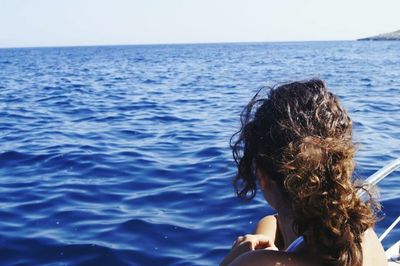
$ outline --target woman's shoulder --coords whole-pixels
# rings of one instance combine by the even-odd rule
[[[275,215],[269,215],[264,217],[258,221],[255,231],[255,233],[263,233],[267,232],[271,234],[273,232],[274,234],[277,229],[277,221],[278,217],[277,214]]]
[[[257,234],[264,234],[270,237],[271,241],[279,248],[277,249],[282,249],[283,247],[283,242],[278,223],[278,218],[279,220],[278,214],[274,214],[276,215],[270,215],[266,216],[259,220],[259,221],[256,226],[254,233]]]
[[[254,266],[267,266],[271,265],[272,266],[281,265],[290,266],[295,265],[299,266],[306,265],[310,266],[317,265],[321,265],[321,263],[312,258],[309,258],[296,253],[290,253],[281,251],[267,250],[256,250],[245,253],[232,262],[231,266],[247,266],[245,265]]]
[[[373,266],[380,265],[387,265],[387,261],[384,249],[377,236],[373,228],[368,228],[365,232],[362,238],[362,244],[361,242],[362,247],[363,257],[363,264],[364,266],[375,265]]]

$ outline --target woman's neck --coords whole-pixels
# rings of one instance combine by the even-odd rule
[[[278,218],[279,227],[283,241],[284,245],[284,249],[286,249],[295,239],[299,237],[300,236],[296,234],[293,229],[294,219],[292,213],[287,209],[283,209],[285,210],[277,210],[279,219]]]
[[[272,207],[277,211],[279,219],[278,220],[278,224],[281,234],[285,250],[298,236],[293,230],[294,218],[292,209],[291,204],[287,199],[287,197],[282,191],[279,185],[274,181],[267,178],[259,179],[262,186],[264,195],[271,207]]]

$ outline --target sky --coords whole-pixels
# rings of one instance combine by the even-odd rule
[[[400,0],[0,0],[0,47],[74,46],[87,45],[191,43],[301,41],[332,40],[352,40],[382,33],[400,30]]]

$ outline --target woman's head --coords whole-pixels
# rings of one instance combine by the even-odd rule
[[[351,240],[359,246],[361,234],[375,222],[375,217],[369,207],[358,199],[351,177],[354,166],[353,160],[354,150],[352,139],[352,121],[336,96],[329,92],[324,82],[317,79],[307,81],[295,82],[281,85],[270,89],[265,97],[261,97],[261,91],[251,100],[242,113],[242,129],[231,138],[233,155],[238,167],[238,172],[234,180],[234,185],[239,198],[254,198],[256,191],[257,171],[262,173],[261,177],[270,179],[275,182],[291,206],[295,221],[295,229],[300,235],[305,235],[308,242],[316,244],[319,252],[335,260],[351,261],[351,257],[358,257],[355,253],[348,258],[342,254]],[[345,234],[347,239],[343,240],[342,234]],[[349,223],[359,221],[352,225]],[[355,249],[356,253],[361,250]]]
[[[341,106],[336,96],[328,91],[323,81],[319,80],[310,80],[310,81],[287,83],[271,89],[266,97],[261,97],[261,91],[252,99],[242,114],[242,129],[233,138],[237,137],[232,146],[235,160],[238,164],[238,174],[235,181],[235,185],[239,196],[245,198],[253,198],[256,192],[256,178],[255,171],[257,167],[262,173],[274,180],[284,189],[284,185],[289,169],[301,167],[305,171],[318,167],[323,168],[324,164],[343,159],[349,172],[353,169],[352,158],[353,154],[352,133],[352,123],[347,113]],[[300,160],[307,165],[299,165]],[[313,187],[325,184],[315,184]],[[341,154],[343,158],[339,158]]]

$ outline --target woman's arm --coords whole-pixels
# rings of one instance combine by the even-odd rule
[[[279,251],[280,250],[284,248],[284,246],[278,223],[278,216],[277,214],[275,215],[270,215],[266,216],[259,221],[257,225],[255,230],[255,234],[263,234],[268,236],[273,242],[275,247],[277,247]]]
[[[275,244],[275,238],[277,227],[277,222],[275,216],[271,215],[263,218],[259,221],[256,227],[254,234],[252,235],[241,236],[237,238],[231,250],[221,263],[221,266],[230,264],[234,260],[241,255],[249,251],[260,249],[268,249],[277,250]]]
[[[273,243],[270,240],[268,236],[260,234],[254,235],[249,234],[244,236],[239,236],[232,247],[230,251],[221,263],[220,266],[225,266],[230,265],[231,262],[235,260],[239,257],[244,254],[255,250],[266,249],[277,250]]]

